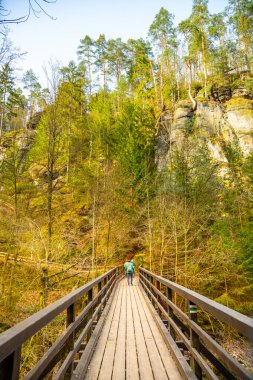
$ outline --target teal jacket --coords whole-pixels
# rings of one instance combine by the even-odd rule
[[[135,267],[135,263],[131,262],[132,261],[128,261],[124,264],[124,268],[127,274],[131,274],[134,273]]]

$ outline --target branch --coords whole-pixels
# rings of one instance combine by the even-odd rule
[[[77,265],[76,263],[72,265],[67,268],[63,269],[60,271],[56,273],[52,274],[48,276],[47,277],[47,278],[51,278],[60,274],[64,274],[65,273],[70,269],[76,266]]]
[[[78,272],[74,274],[72,274],[63,278],[63,279],[58,280],[60,281],[55,281],[54,283],[50,284],[50,287],[52,287],[57,284],[70,278],[75,277],[83,273],[87,273],[87,272],[81,271],[79,272]],[[87,278],[89,276],[90,272],[88,272],[88,274]]]
[[[53,20],[55,20],[57,19],[53,17],[47,13],[43,7],[39,4],[37,0],[34,0],[35,2],[45,15],[46,15]],[[45,2],[50,3],[54,3],[58,0],[50,1],[42,0]],[[31,0],[29,0],[30,3]],[[37,11],[38,13],[40,12],[38,11]]]
[[[56,0],[28,0],[28,13],[24,16],[12,19],[6,19],[0,20],[0,25],[7,24],[11,24],[15,23],[17,24],[22,23],[27,21],[32,13],[33,13],[36,18],[39,18],[39,14],[42,12],[43,13],[48,17],[53,20],[57,20],[56,19],[48,13],[46,11],[40,3],[39,1],[43,1],[45,3],[50,4],[55,3],[58,1]],[[5,17],[9,15],[10,11],[9,12],[3,8],[1,9],[0,10],[0,15],[2,15],[3,17],[3,12],[8,12],[8,14],[4,15]],[[36,9],[35,7],[36,6],[40,9]]]

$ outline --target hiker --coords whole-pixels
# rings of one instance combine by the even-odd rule
[[[126,272],[126,276],[128,285],[133,285],[133,274],[134,276],[135,262],[134,264],[133,260],[129,260],[124,264],[124,268]]]

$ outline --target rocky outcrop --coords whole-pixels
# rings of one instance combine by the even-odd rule
[[[253,152],[253,101],[248,99],[237,97],[239,98],[232,98],[226,105],[226,110],[227,122],[231,129],[232,128],[234,132],[237,137],[239,145],[244,155],[247,155]]]
[[[252,95],[250,91],[243,86],[239,86],[235,88],[234,89],[232,92],[232,96],[233,98],[237,97],[241,97],[245,98],[252,99]]]
[[[171,129],[172,125],[173,115],[171,112],[165,111],[167,112],[163,112],[159,119],[157,132],[156,137],[156,147],[155,162],[159,171],[162,171],[166,166],[169,159],[168,160],[168,155],[171,150],[172,139],[171,134]]]
[[[156,162],[159,171],[166,169],[170,159],[170,155],[173,149],[181,149],[185,138],[192,136],[196,137],[202,144],[204,143],[209,152],[212,159],[222,164],[227,162],[225,148],[226,144],[236,143],[240,148],[243,155],[246,156],[253,152],[253,102],[250,98],[236,96],[223,103],[212,100],[198,100],[198,106],[196,111],[193,111],[192,104],[188,101],[180,101],[177,105],[174,114],[164,112],[162,121],[159,125],[157,136]],[[162,146],[160,140],[166,142]]]
[[[12,131],[10,132],[6,132],[2,137],[0,147],[0,162],[3,161],[11,147],[16,146],[20,152],[20,157],[22,158],[29,150],[34,139],[34,138],[36,131],[32,130],[25,129],[21,129],[19,130]]]

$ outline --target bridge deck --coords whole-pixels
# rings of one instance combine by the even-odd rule
[[[134,286],[128,286],[125,280],[121,281],[117,289],[103,329],[85,377],[86,380],[105,380],[109,379],[116,380],[136,380],[141,379],[146,380],[157,379],[161,380],[165,379],[176,380],[182,379],[180,374],[160,333],[138,285],[138,280],[134,278]]]

